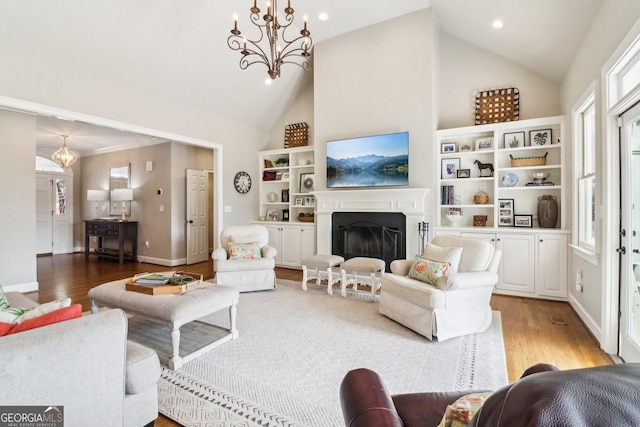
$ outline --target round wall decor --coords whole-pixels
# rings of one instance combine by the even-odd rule
[[[248,173],[243,171],[239,171],[235,176],[234,181],[234,186],[237,192],[243,194],[248,193],[251,188],[251,183],[252,185],[251,179]]]

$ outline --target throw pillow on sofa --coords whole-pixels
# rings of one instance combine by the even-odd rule
[[[52,301],[47,303],[42,304],[33,308],[29,308],[9,307],[0,309],[0,322],[19,324],[25,321],[71,305],[71,298],[64,298],[64,299]]]
[[[408,277],[424,282],[433,286],[437,286],[437,280],[445,275],[449,271],[451,264],[447,262],[439,262],[421,257],[416,255],[413,263],[408,273]]]
[[[75,304],[70,306],[57,309],[36,317],[28,319],[19,324],[5,323],[0,323],[0,336],[8,335],[25,331],[72,319],[82,316],[82,304]]]

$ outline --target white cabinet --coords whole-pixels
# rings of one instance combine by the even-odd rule
[[[565,201],[566,172],[563,168],[564,160],[564,116],[517,121],[443,130],[438,130],[436,147],[439,164],[436,180],[438,187],[436,204],[435,227],[455,226],[472,227],[474,216],[487,216],[486,226],[490,228],[514,224],[513,218],[501,215],[499,199],[512,200],[512,213],[519,216],[519,226],[530,217],[533,226],[537,228],[537,204],[539,196],[550,195],[555,197],[559,205],[559,216],[555,229],[564,229],[566,219],[562,209]],[[487,204],[475,204],[474,195],[482,190],[490,197]],[[463,217],[454,226],[446,216],[452,210],[460,211]],[[545,174],[545,181],[537,181],[532,178],[533,173]],[[492,166],[481,169],[479,164]]]
[[[269,233],[269,244],[277,250],[277,255],[275,261],[276,265],[287,267],[301,267],[301,263],[304,258],[315,253],[315,227],[312,225],[275,223],[271,224],[261,222],[260,224],[265,226]]]
[[[539,295],[543,296],[563,298],[567,298],[567,262],[568,258],[567,251],[568,244],[567,235],[559,234],[551,234],[537,233],[536,257],[537,261],[536,266],[536,290]]]
[[[502,251],[502,256],[500,266],[498,272],[500,279],[496,287],[497,290],[510,291],[533,295],[535,291],[535,236],[531,234],[482,233],[466,233],[461,233],[461,237],[481,239],[489,242],[494,245],[497,249]]]

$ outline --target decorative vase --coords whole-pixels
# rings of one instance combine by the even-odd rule
[[[552,195],[543,195],[538,198],[537,211],[538,223],[540,228],[555,228],[558,216],[558,207],[557,198]]]
[[[474,204],[487,204],[489,200],[489,196],[488,195],[484,190],[482,185],[480,191],[475,194],[473,198],[473,200]]]

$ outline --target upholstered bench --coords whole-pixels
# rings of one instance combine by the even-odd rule
[[[357,288],[358,283],[369,285],[371,288],[371,299],[375,303],[375,295],[380,286],[382,273],[385,271],[385,261],[381,259],[362,257],[354,257],[344,262],[340,265],[341,271],[341,292],[343,297],[346,297],[346,287],[351,283],[355,292]]]
[[[302,269],[303,273],[302,284],[302,289],[307,292],[307,281],[316,278],[316,284],[319,285],[322,278],[326,278],[328,283],[327,292],[329,295],[333,295],[332,286],[341,279],[339,273],[334,276],[333,268],[339,267],[344,261],[343,256],[317,254],[305,258],[302,262]]]
[[[133,314],[157,323],[167,325],[171,332],[171,354],[164,354],[158,347],[156,350],[161,360],[171,369],[177,369],[188,361],[207,351],[229,340],[235,339],[238,335],[236,327],[236,309],[239,296],[239,291],[229,286],[219,285],[208,285],[188,291],[182,294],[152,295],[126,290],[125,285],[128,279],[124,279],[99,285],[89,291],[88,296],[91,301],[93,313],[97,313],[100,306],[123,309],[125,312]],[[229,329],[225,328],[227,333],[221,336],[219,332],[214,334],[216,338],[203,347],[188,354],[180,355],[180,328],[186,324],[223,309],[229,309]]]

